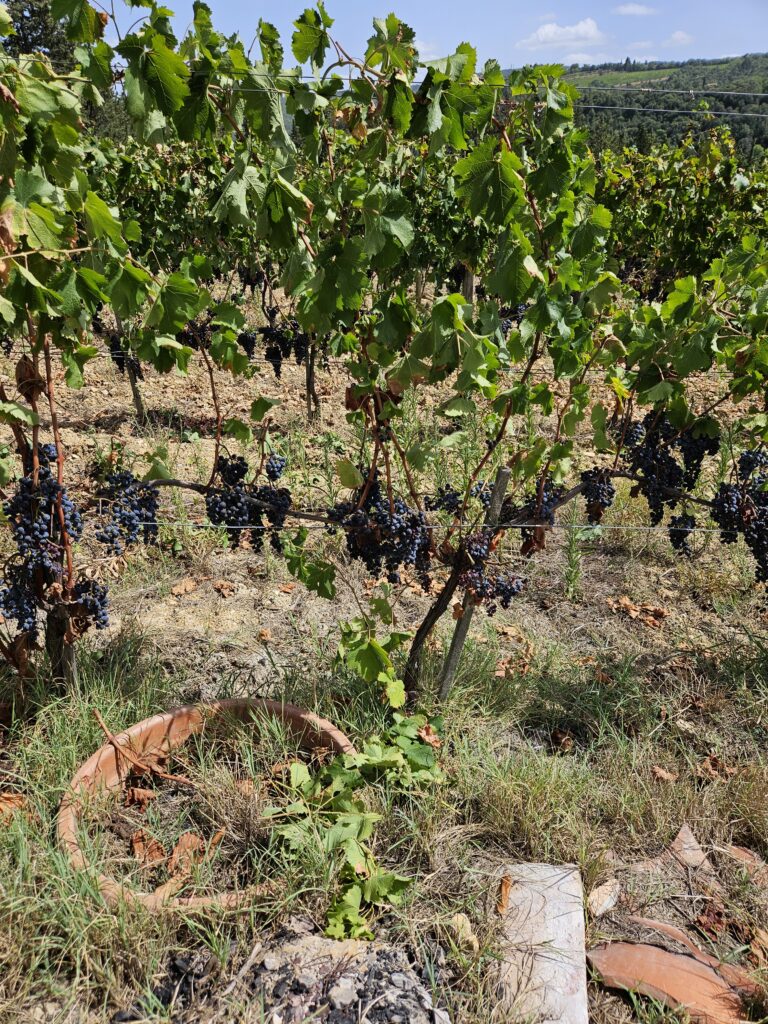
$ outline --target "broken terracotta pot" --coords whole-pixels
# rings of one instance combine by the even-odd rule
[[[75,870],[87,870],[89,865],[79,839],[79,825],[87,800],[100,792],[121,789],[132,768],[131,758],[119,753],[116,747],[129,751],[134,760],[147,761],[165,756],[183,745],[191,736],[202,734],[209,724],[226,716],[259,727],[259,716],[270,715],[281,720],[305,750],[329,749],[336,753],[355,753],[350,739],[329,722],[309,712],[288,704],[262,699],[229,699],[198,706],[187,705],[142,721],[116,736],[92,755],[75,774],[62,799],[57,820],[57,835]],[[109,903],[126,902],[143,906],[151,910],[168,909],[199,909],[209,907],[235,908],[249,901],[248,892],[228,892],[211,896],[183,898],[161,893],[141,892],[104,875],[96,875],[99,889]]]
[[[588,954],[588,960],[604,985],[646,995],[672,1008],[685,1009],[696,1024],[740,1024],[743,1019],[742,1003],[736,992],[711,966],[692,956],[669,952],[652,945],[626,942],[613,942],[593,948]]]

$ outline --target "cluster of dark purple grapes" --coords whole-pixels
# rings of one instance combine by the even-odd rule
[[[556,510],[565,493],[565,488],[561,485],[555,484],[548,475],[526,498],[525,502],[519,506],[510,498],[504,500],[500,517],[501,526],[511,521],[522,520],[533,525],[526,525],[521,528],[521,535],[524,543],[532,540],[537,525],[554,526]]]
[[[123,347],[120,335],[116,332],[110,332],[108,335],[108,348],[111,359],[120,374],[125,374],[126,370],[133,375],[134,379],[144,380],[142,366],[131,350]]]
[[[0,349],[6,357],[10,357],[14,344],[14,340],[9,334],[3,334],[0,338]]]
[[[39,469],[37,483],[31,473],[19,480],[15,493],[2,507],[9,524],[18,553],[31,572],[38,567],[51,573],[60,570],[63,542],[61,518],[68,537],[73,543],[81,539],[83,527],[82,517],[63,486],[59,484],[49,468],[56,456],[55,445],[43,445],[38,449]]]
[[[72,596],[74,602],[78,607],[80,615],[95,626],[97,630],[105,629],[109,626],[108,605],[108,591],[106,587],[93,580],[84,580],[76,584],[73,589]]]
[[[743,452],[739,457],[738,464],[738,471],[739,479],[743,481],[751,477],[753,474],[758,473],[758,478],[763,475],[763,471],[768,471],[768,449],[761,447],[756,449]]]
[[[669,536],[671,545],[678,552],[686,557],[691,557],[693,553],[690,540],[696,528],[696,520],[691,514],[680,514],[671,518],[669,525]]]
[[[238,336],[238,343],[245,353],[251,362],[254,358],[258,341],[258,331],[243,331]]]
[[[712,503],[712,517],[720,528],[722,542],[728,544],[735,543],[741,532],[756,562],[756,577],[759,582],[768,582],[768,471],[768,456],[764,448],[743,452],[738,461],[738,483],[722,483]]]
[[[443,510],[453,515],[457,513],[461,505],[462,499],[462,495],[449,484],[439,486],[437,492],[433,495],[427,495],[425,498],[425,506],[428,511],[434,511]]]
[[[210,346],[213,333],[217,332],[218,326],[212,326],[213,312],[209,309],[203,316],[188,322],[183,329],[176,334],[176,341],[196,351],[203,349],[207,350]]]
[[[478,500],[484,508],[488,508],[491,501],[491,489],[484,479],[475,483],[470,490],[470,496]]]
[[[484,528],[477,533],[468,537],[464,543],[463,550],[468,564],[459,577],[459,585],[472,599],[476,604],[483,604],[488,615],[494,615],[499,605],[504,609],[508,609],[513,598],[523,591],[525,581],[519,576],[509,573],[492,573],[487,571],[487,562],[490,555],[494,532],[489,528]]]
[[[123,347],[121,336],[118,331],[109,330],[104,323],[100,309],[93,314],[91,323],[94,333],[105,339],[110,357],[120,374],[124,374],[128,370],[137,380],[143,380],[143,372],[140,363],[130,349]]]
[[[257,488],[254,492],[254,498],[263,504],[260,515],[265,516],[270,528],[269,533],[271,546],[278,553],[282,552],[283,547],[280,535],[292,505],[292,496],[289,488],[264,485]],[[260,517],[257,525],[257,532],[254,537],[254,548],[260,549],[263,542],[263,522]],[[260,507],[256,506],[256,512]]]
[[[649,504],[651,525],[658,525],[663,517],[665,507],[675,508],[681,496],[673,492],[694,489],[700,476],[705,456],[718,454],[720,447],[720,438],[694,434],[690,429],[681,432],[676,430],[664,412],[649,412],[641,422],[633,423],[626,434],[622,453],[630,468],[639,478],[639,488]],[[679,450],[682,460],[682,467],[674,455]]]
[[[274,323],[260,329],[265,343],[264,355],[266,362],[271,365],[276,378],[281,378],[283,360],[289,359],[292,353],[298,366],[303,364],[307,356],[309,341],[307,334],[301,330],[300,326],[296,320],[289,320],[280,324]]]
[[[83,523],[80,513],[50,469],[57,456],[56,445],[45,444],[38,447],[38,472],[36,485],[31,472],[19,480],[14,495],[2,505],[17,549],[17,557],[6,566],[0,590],[0,613],[9,621],[14,621],[20,631],[36,638],[38,628],[37,617],[38,591],[61,578],[64,555],[64,542],[61,518],[69,540],[76,543],[82,537]],[[91,615],[87,607],[82,612],[83,617],[101,627],[102,615]],[[72,598],[79,604],[76,588]]]
[[[249,469],[248,464],[245,458],[241,456],[236,455],[234,456],[221,456],[218,463],[218,473],[225,487],[232,488],[236,486],[244,481]]]
[[[280,479],[284,472],[287,461],[285,457],[279,456],[272,452],[266,461],[265,470],[268,480],[274,483]]]
[[[461,292],[463,285],[465,274],[465,268],[463,264],[457,264],[448,271],[446,278],[446,283],[450,293],[456,293]]]
[[[245,490],[242,485],[238,485],[211,492],[206,497],[206,507],[208,518],[213,525],[225,527],[231,547],[236,548],[240,543],[244,531],[252,526],[252,505],[248,500]]]
[[[8,621],[15,621],[20,632],[29,633],[33,638],[37,634],[37,603],[34,596],[33,581],[28,567],[23,564],[15,564],[8,567],[5,572],[5,576],[0,587],[0,613]]]
[[[223,457],[219,459],[218,474],[223,485],[221,489],[209,493],[206,497],[207,514],[212,524],[226,528],[231,547],[235,548],[240,544],[243,533],[250,531],[253,548],[258,551],[263,547],[264,531],[269,531],[271,546],[278,552],[282,550],[280,534],[292,505],[291,492],[286,488],[275,488],[272,483],[254,488],[246,486],[245,481],[248,471],[248,463],[240,456]],[[285,460],[275,456],[270,456],[276,460],[271,467],[271,472],[281,461],[280,472],[273,482],[281,476],[285,465]],[[268,459],[267,472],[269,479],[270,468]]]
[[[638,487],[648,503],[651,524],[657,526],[662,520],[666,506],[673,508],[679,503],[679,495],[673,494],[684,486],[685,472],[673,455],[673,443],[676,433],[665,414],[649,412],[641,423],[632,424],[626,435],[622,454],[631,472],[638,477]]]
[[[689,490],[693,490],[700,476],[705,456],[718,454],[720,447],[720,437],[711,437],[704,435],[694,436],[689,430],[677,437],[674,443],[679,449],[682,455],[684,471],[683,476],[684,487]]]
[[[509,306],[502,307],[500,310],[501,330],[504,338],[507,338],[513,326],[521,320],[525,314],[528,308],[526,302],[513,307]]]
[[[601,522],[604,512],[612,505],[616,495],[616,490],[611,481],[609,471],[598,468],[594,468],[581,473],[581,479],[584,484],[583,492],[587,508],[588,520],[591,524]]]
[[[361,504],[363,489],[356,492],[352,501],[337,504],[329,513],[329,519],[344,529],[349,555],[363,562],[370,573],[377,574],[385,569],[389,582],[396,584],[401,581],[400,568],[410,566],[414,567],[422,584],[428,587],[431,556],[430,532],[424,513],[408,506],[402,498],[389,496],[381,487],[378,471]],[[370,470],[362,469],[363,476],[367,479]]]
[[[137,480],[130,471],[124,470],[107,476],[103,495],[111,504],[109,520],[97,531],[95,538],[109,547],[112,552],[119,555],[123,553],[127,546],[137,543],[141,539],[146,543],[156,542],[158,535],[157,515],[159,504],[158,488],[152,484]]]
[[[256,269],[248,265],[241,265],[238,272],[243,289],[249,288],[252,296],[257,288],[261,289],[266,281],[266,275],[262,269]]]

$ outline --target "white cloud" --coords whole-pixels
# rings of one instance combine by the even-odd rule
[[[438,59],[440,55],[437,50],[434,44],[416,37],[414,44],[419,53],[419,56],[422,61],[428,61]]]
[[[563,61],[566,65],[575,64],[585,64],[600,63],[599,59],[601,55],[586,53],[581,53],[578,52],[565,55]]]
[[[670,47],[675,47],[688,46],[694,42],[694,37],[685,31],[679,30],[672,34],[669,38],[665,40],[663,45]]]
[[[645,4],[637,3],[623,3],[612,10],[614,14],[626,16],[649,16],[656,13],[656,9]]]
[[[542,25],[531,35],[517,44],[518,48],[533,50],[552,48],[568,48],[574,46],[587,47],[601,45],[607,39],[592,17],[584,19],[573,25],[560,25],[555,22],[548,22]]]

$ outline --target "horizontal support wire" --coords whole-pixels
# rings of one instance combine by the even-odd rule
[[[669,526],[647,526],[594,523],[558,523],[550,524],[540,521],[524,523],[499,523],[496,529],[500,531],[518,530],[542,528],[548,530],[574,530],[595,532],[609,530],[643,533],[655,533],[668,532]],[[271,531],[276,528],[267,524],[252,526],[232,526],[179,519],[165,519],[163,520],[140,522],[135,525],[143,527],[172,527],[176,526],[195,529],[239,531]],[[305,525],[304,529],[309,530],[345,532],[345,527],[342,522],[331,520],[325,522]],[[721,534],[721,528],[695,527],[685,533]],[[423,529],[435,531],[445,529],[445,524],[426,524]],[[469,522],[469,518],[461,518],[460,523]],[[290,509],[287,513],[287,518],[291,517]]]

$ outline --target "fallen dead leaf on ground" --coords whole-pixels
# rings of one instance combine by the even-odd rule
[[[296,583],[287,583],[279,586],[278,590],[283,593],[288,594],[292,593],[296,587]]]
[[[724,848],[718,847],[717,852],[728,857],[733,863],[742,868],[754,883],[768,888],[768,865],[759,855],[744,847],[730,845]]]
[[[154,896],[164,899],[169,899],[176,895],[184,887],[186,880],[186,876],[176,876],[171,878],[164,883],[158,886],[154,891]]]
[[[197,589],[199,585],[198,581],[190,577],[188,577],[175,584],[171,589],[171,594],[174,596],[182,596],[191,592]]]
[[[141,811],[145,810],[149,802],[157,797],[158,793],[154,790],[140,787],[130,787],[126,790],[125,797],[125,806],[138,806]]]
[[[497,903],[497,914],[504,915],[508,909],[510,893],[512,884],[512,880],[509,875],[505,875],[501,878],[499,897]]]
[[[723,904],[709,903],[696,918],[696,925],[704,935],[713,940],[719,939],[735,922],[732,916],[728,914]]]
[[[0,822],[7,823],[17,813],[27,811],[27,801],[23,794],[15,793],[0,793]]]
[[[229,598],[236,592],[236,586],[232,582],[225,580],[218,580],[213,582],[212,587],[224,598]]]
[[[442,741],[431,725],[427,724],[418,730],[417,735],[424,742],[430,745],[435,749],[439,749],[442,745]]]
[[[448,920],[447,925],[453,936],[458,947],[466,952],[475,953],[479,953],[479,941],[472,928],[471,922],[467,915],[462,913],[457,913]]]
[[[259,641],[263,643],[267,643],[271,640],[272,636],[271,631],[266,628],[262,628],[259,632],[258,637]]]
[[[572,750],[574,745],[574,739],[567,731],[556,728],[551,733],[552,746],[557,750],[563,753],[566,753]]]
[[[635,604],[627,595],[623,595],[618,598],[609,598],[606,602],[614,613],[621,612],[630,618],[641,622],[650,628],[660,628],[664,619],[669,616],[669,611],[663,607],[646,604]]]
[[[668,770],[658,765],[654,765],[651,770],[653,777],[659,781],[670,782],[672,783],[677,782],[679,777],[677,773]]]
[[[504,657],[496,665],[495,678],[507,679],[527,675],[530,671],[534,653],[533,645],[529,641],[522,639],[519,653]]]
[[[171,876],[188,874],[194,866],[202,861],[204,856],[206,847],[205,840],[199,834],[189,831],[182,834],[174,847],[168,862],[168,871]]]
[[[148,835],[144,829],[137,829],[131,837],[131,847],[133,855],[144,868],[165,860],[166,854],[162,844],[156,839]]]
[[[709,781],[719,781],[727,779],[736,774],[737,770],[724,762],[721,758],[716,755],[712,754],[704,758],[696,767],[696,774],[698,778]]]
[[[627,919],[632,923],[659,933],[684,946],[698,961],[711,967],[730,985],[746,997],[753,999],[761,994],[761,988],[750,976],[745,970],[733,964],[722,962],[715,957],[699,948],[687,934],[679,928],[669,923],[633,915]]]

